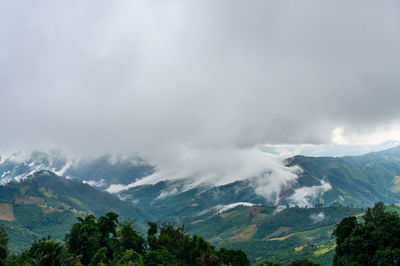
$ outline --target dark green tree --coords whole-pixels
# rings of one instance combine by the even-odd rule
[[[103,247],[96,251],[96,252],[91,259],[90,262],[89,266],[97,266],[103,264],[104,264],[109,261],[108,260],[107,253],[108,251],[106,247]]]
[[[118,224],[119,224],[118,219],[118,214],[117,214],[113,212],[109,212],[104,216],[100,216],[98,219],[97,223],[101,233],[104,240],[108,239],[111,237],[115,237]]]
[[[127,250],[126,249],[119,261],[119,264],[123,265],[127,265],[144,266],[144,260],[142,255],[131,249]]]
[[[220,259],[223,264],[235,266],[241,266],[250,265],[249,260],[248,262],[247,256],[243,251],[239,250],[228,250],[224,248],[220,249],[218,253],[217,253],[220,258]]]
[[[103,235],[98,226],[95,216],[90,215],[83,218],[79,217],[78,220],[79,222],[73,225],[69,234],[65,237],[65,241],[68,248],[71,253],[77,256],[80,255],[81,257],[81,262],[86,265],[90,263],[91,259],[100,247],[101,240]]]
[[[175,226],[165,223],[159,227],[156,223],[148,222],[149,227],[147,241],[133,228],[133,222],[129,221],[122,223],[118,223],[118,215],[113,212],[97,218],[91,215],[81,218],[71,228],[70,232],[65,238],[65,246],[59,242],[48,239],[43,239],[34,242],[32,246],[21,254],[8,260],[8,265],[38,265],[49,266],[60,265],[64,266],[75,265],[88,265],[92,266],[103,265],[133,266],[156,265],[192,265],[196,266],[249,265],[246,253],[239,250],[232,250],[222,249],[218,251],[209,243],[201,237],[196,235],[192,236],[185,234],[183,226]],[[2,230],[3,239],[0,243],[6,246],[7,242],[6,232]]]
[[[143,237],[136,231],[133,228],[133,222],[131,221],[127,221],[129,222],[125,222],[120,225],[120,230],[118,231],[118,235],[122,250],[132,250],[140,254],[143,254],[145,250],[145,241]]]
[[[148,224],[149,227],[147,233],[147,239],[148,245],[150,250],[154,250],[158,248],[157,245],[157,235],[156,237],[158,230],[158,226],[156,223],[152,222],[149,221]]]
[[[7,257],[9,251],[8,248],[8,236],[7,232],[4,227],[0,225],[0,265],[5,265],[5,261]]]
[[[74,265],[76,264],[78,258],[74,258],[63,245],[61,242],[55,241],[48,238],[43,238],[35,241],[29,249],[21,254],[20,258],[18,259],[19,263],[24,265],[27,264],[46,266],[57,266],[61,265],[65,266]]]
[[[400,217],[395,213],[386,211],[383,203],[378,201],[373,208],[368,208],[366,212],[362,217],[362,221],[357,221],[357,217],[351,217],[343,219],[337,226],[333,234],[337,237],[336,241],[337,245],[334,257],[334,265],[400,265]]]
[[[186,265],[185,263],[180,261],[176,259],[176,257],[169,253],[165,248],[162,248],[158,250],[152,250],[146,253],[144,257],[144,262],[146,266],[171,265]]]

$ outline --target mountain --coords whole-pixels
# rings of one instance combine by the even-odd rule
[[[89,213],[103,214],[111,209],[118,212],[122,219],[136,219],[139,226],[143,224],[149,212],[154,220],[171,221],[179,223],[196,220],[206,214],[215,213],[240,205],[287,206],[313,207],[329,206],[339,203],[344,206],[365,207],[381,200],[388,204],[400,203],[400,146],[385,151],[370,153],[360,156],[334,157],[319,157],[297,156],[285,160],[288,166],[298,165],[302,170],[294,187],[284,189],[279,196],[279,201],[267,199],[255,193],[254,188],[249,180],[239,181],[221,186],[211,186],[203,185],[192,187],[184,180],[160,182],[156,184],[134,187],[117,194],[118,198],[102,191],[111,184],[128,184],[142,177],[153,173],[155,168],[137,157],[115,157],[108,155],[89,160],[72,160],[57,153],[47,153],[35,152],[25,157],[16,155],[0,158],[0,177],[4,186],[0,186],[0,220],[7,225],[22,243],[21,237],[33,239],[52,230],[52,226],[69,226],[77,216]],[[44,169],[50,169],[66,178],[61,177]],[[65,228],[55,230],[65,233]]]
[[[225,206],[239,202],[269,205],[273,204],[264,198],[254,193],[254,189],[250,185],[249,181],[239,181],[222,186],[211,187],[207,186],[198,186],[184,191],[186,185],[179,181],[164,181],[153,185],[146,185],[133,188],[119,194],[121,198],[134,204],[138,207],[154,214],[155,218],[161,220],[167,220],[180,222],[187,217],[195,217],[213,209],[219,209]]]
[[[163,219],[172,212],[178,216],[190,216],[207,209],[220,205],[232,204],[238,202],[247,202],[255,204],[275,205],[273,204],[308,206],[323,204],[327,205],[337,202],[347,205],[352,204],[356,206],[370,206],[375,202],[381,200],[389,204],[400,202],[400,146],[379,152],[370,153],[360,156],[332,157],[320,157],[296,156],[285,160],[288,166],[298,165],[303,171],[299,176],[295,187],[284,189],[279,197],[279,201],[264,198],[254,192],[254,188],[249,181],[240,181],[222,186],[214,187],[204,185],[190,188],[185,180],[173,181],[164,181],[154,185],[146,185],[132,188],[119,194],[120,198],[134,203],[139,207],[157,213],[158,218]],[[58,152],[36,152],[29,154],[14,154],[10,156],[2,156],[0,160],[0,184],[24,180],[31,174],[39,170],[47,169],[65,177],[80,180],[103,191],[112,184],[126,185],[155,172],[155,167],[150,165],[137,156],[117,156],[105,155],[92,159],[71,159]],[[305,195],[301,202],[296,198],[296,189],[299,195]],[[189,207],[193,205],[198,207]]]
[[[361,207],[371,206],[378,201],[382,201],[390,205],[400,203],[400,146],[385,151],[370,153],[360,156],[334,157],[318,157],[296,156],[285,160],[288,166],[298,165],[303,171],[299,175],[296,186],[284,189],[279,196],[279,201],[264,198],[256,193],[250,181],[237,181],[227,185],[212,187],[203,185],[189,189],[185,181],[165,181],[152,185],[145,185],[131,188],[120,193],[120,197],[135,204],[139,207],[153,213],[161,220],[170,219],[175,220],[196,216],[207,210],[221,206],[243,202],[254,204],[271,205],[285,205],[308,207],[324,205],[328,206],[335,203]]]
[[[251,180],[238,181],[221,186],[203,185],[192,187],[185,180],[163,181],[153,185],[137,186],[113,195],[103,191],[111,184],[128,184],[144,176],[154,173],[155,168],[136,157],[114,157],[106,155],[90,160],[71,160],[58,154],[35,152],[24,158],[4,157],[0,158],[0,175],[3,184],[0,188],[0,223],[4,225],[10,234],[12,251],[20,250],[26,247],[35,239],[49,235],[60,240],[75,221],[76,217],[93,213],[101,215],[109,211],[117,212],[122,220],[135,219],[139,230],[144,232],[146,220],[168,221],[178,224],[185,224],[185,231],[202,235],[218,247],[239,248],[245,250],[254,263],[269,260],[285,263],[294,259],[308,257],[325,265],[331,262],[334,243],[331,233],[335,226],[343,217],[360,214],[363,208],[381,200],[388,204],[400,203],[400,146],[385,151],[370,153],[361,156],[323,157],[295,156],[284,161],[289,166],[298,165],[302,170],[294,186],[282,190],[278,201],[264,198],[256,193]]]
[[[10,183],[4,186],[0,186],[0,223],[4,225],[10,234],[11,244],[11,249],[15,251],[28,246],[33,240],[50,235],[56,239],[61,239],[70,228],[71,225],[76,221],[76,217],[90,214],[103,215],[108,212],[113,211],[119,214],[121,220],[125,220],[129,219],[137,221],[137,225],[143,232],[145,222],[150,219],[146,213],[108,193],[100,191],[88,185],[76,180],[72,180],[61,177],[48,170],[41,170],[28,177],[26,180],[18,183]]]
[[[135,180],[153,173],[155,168],[148,164],[138,156],[112,156],[108,154],[90,159],[70,158],[56,151],[48,152],[36,151],[26,154],[20,152],[7,156],[0,156],[0,184],[6,184],[10,182],[24,180],[30,175],[40,170],[49,170],[65,177],[68,177],[86,182],[101,189],[105,189],[111,184],[129,184]]]

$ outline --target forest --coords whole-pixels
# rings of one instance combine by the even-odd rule
[[[246,254],[240,250],[216,249],[201,237],[196,235],[190,236],[184,232],[184,226],[177,227],[166,223],[159,225],[149,221],[146,239],[134,228],[134,222],[128,221],[120,223],[116,213],[110,212],[103,216],[97,217],[90,215],[83,217],[78,217],[78,222],[73,225],[70,231],[65,237],[64,243],[54,240],[49,237],[34,241],[30,248],[18,254],[9,254],[8,247],[8,235],[4,228],[0,226],[0,265],[88,265],[92,266],[97,265],[250,265]]]
[[[8,248],[8,235],[4,227],[0,226],[0,265],[33,265],[54,266],[87,265],[91,266],[104,265],[223,265],[241,266],[250,265],[247,255],[241,250],[237,250],[222,248],[218,250],[201,236],[187,234],[183,225],[175,226],[168,223],[158,224],[154,222],[147,222],[148,228],[146,237],[134,229],[134,221],[119,222],[116,212],[110,212],[102,216],[88,215],[84,217],[79,217],[62,242],[54,240],[49,237],[37,240],[27,249],[17,254],[11,254]],[[400,261],[400,219],[399,214],[390,210],[381,202],[377,202],[373,208],[368,208],[364,215],[347,217],[337,224],[333,234],[336,238],[336,245],[333,266],[352,265],[398,265]],[[319,265],[306,258],[291,261],[287,266],[312,266]],[[278,263],[267,261],[258,266],[278,266]]]

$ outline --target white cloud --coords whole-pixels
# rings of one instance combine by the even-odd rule
[[[83,180],[82,183],[87,184],[93,187],[98,188],[106,187],[107,185],[107,184],[104,179],[99,180],[101,181],[87,180]]]
[[[400,142],[400,124],[393,123],[388,125],[387,125],[369,129],[359,133],[350,131],[351,132],[346,132],[346,129],[343,127],[339,127],[333,130],[332,135],[332,142],[336,144],[345,145],[363,145],[365,146],[380,145],[385,142]]]
[[[314,222],[312,223],[317,223],[322,222],[326,218],[323,212],[319,212],[321,213],[315,213],[310,215],[310,219]]]
[[[218,214],[225,212],[238,206],[243,206],[250,207],[256,205],[251,203],[245,202],[236,202],[238,203],[234,203],[226,205],[219,205],[213,208],[213,210],[216,210]]]
[[[321,185],[317,186],[305,187],[303,187],[295,189],[294,193],[288,198],[291,202],[292,204],[296,204],[300,207],[304,207],[312,205],[312,200],[320,196],[327,191],[331,190],[332,186],[327,182],[323,180],[321,180]]]
[[[111,193],[117,193],[138,186],[148,184],[155,184],[161,181],[172,180],[184,180],[188,187],[193,186],[197,186],[203,184],[217,186],[223,185],[234,182],[238,180],[249,180],[254,188],[256,193],[268,199],[277,200],[281,191],[296,184],[298,174],[301,170],[297,167],[286,167],[282,162],[285,158],[280,156],[266,153],[256,148],[251,149],[213,149],[209,150],[201,149],[195,149],[184,152],[171,153],[167,154],[160,153],[153,163],[159,167],[159,170],[152,174],[126,186],[118,184],[113,184],[106,190]]]
[[[175,187],[170,190],[166,191],[162,191],[158,197],[157,196],[155,200],[162,200],[170,196],[175,195],[180,192],[178,190],[176,187]]]

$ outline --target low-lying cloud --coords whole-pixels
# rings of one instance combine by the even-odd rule
[[[250,180],[250,184],[254,187],[256,193],[274,202],[278,202],[280,193],[282,190],[295,185],[301,169],[297,166],[289,167],[285,166],[283,162],[285,158],[280,156],[266,153],[256,148],[251,149],[222,149],[214,150],[194,149],[184,152],[170,153],[165,158],[163,153],[158,154],[157,160],[152,162],[160,168],[153,174],[143,178],[128,185],[113,184],[106,190],[111,193],[118,193],[134,187],[149,184],[155,184],[161,181],[167,181],[184,180],[188,188],[200,185],[207,185],[218,186],[227,184],[241,180]],[[162,195],[164,197],[168,194]]]
[[[295,189],[294,193],[287,199],[292,202],[291,203],[296,205],[300,207],[305,207],[312,206],[313,200],[320,196],[324,193],[332,189],[332,186],[327,182],[323,180],[321,180],[321,185],[316,185],[309,187],[302,187]]]
[[[322,212],[318,213],[315,213],[310,215],[310,219],[314,222],[312,223],[318,223],[324,221],[325,219],[326,218],[324,213]]]

